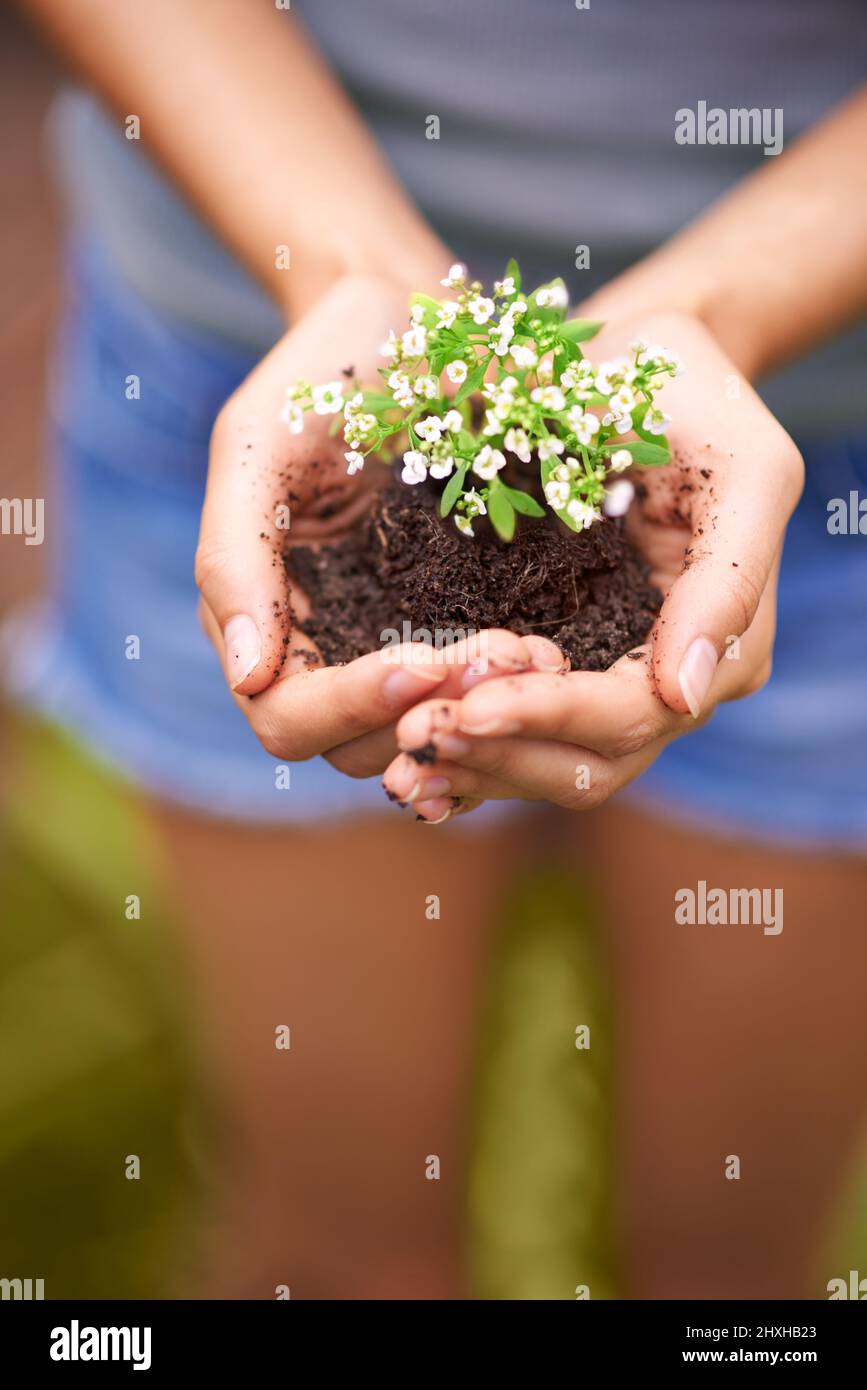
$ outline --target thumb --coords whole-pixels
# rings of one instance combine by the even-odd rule
[[[696,544],[699,536],[694,537],[689,567],[676,579],[667,595],[653,631],[651,664],[657,691],[664,703],[679,714],[691,713],[695,719],[707,708],[718,666],[731,641],[742,636],[752,623],[776,564],[780,544],[779,527],[752,515],[749,519],[726,515],[721,507],[715,518],[716,528],[708,545]],[[704,532],[707,540],[708,523],[705,517]]]
[[[222,634],[224,671],[230,687],[239,694],[255,694],[269,686],[283,667],[290,626],[288,584],[282,559],[279,500],[274,494],[276,475],[270,461],[272,450],[256,411],[235,411],[231,401],[218,418],[212,437],[210,467],[195,564],[196,583]]]

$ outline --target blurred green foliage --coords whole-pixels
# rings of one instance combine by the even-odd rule
[[[182,1022],[184,1002],[157,862],[146,823],[117,782],[58,732],[44,725],[14,720],[19,759],[0,827],[0,1260],[0,1276],[44,1278],[46,1298],[169,1297],[190,1256],[198,1187],[184,1137],[196,1114],[198,1099]],[[128,920],[124,904],[131,893],[142,899],[142,920]],[[141,1159],[141,1179],[125,1177],[125,1158],[133,1153]]]
[[[617,1297],[618,1261],[612,1233],[612,1115],[613,1073],[611,1004],[596,911],[582,883],[553,866],[540,866],[512,888],[492,972],[480,1048],[469,1202],[470,1261],[478,1296],[491,1299],[575,1299],[577,1286],[585,1286],[591,1299]],[[576,1047],[576,1028],[589,1027],[589,1047]]]

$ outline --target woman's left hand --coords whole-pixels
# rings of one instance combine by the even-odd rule
[[[572,810],[594,807],[641,773],[671,739],[705,722],[719,702],[741,698],[760,689],[770,675],[775,621],[776,583],[785,528],[802,488],[803,464],[797,448],[699,320],[680,312],[609,327],[593,344],[594,358],[620,355],[635,337],[676,349],[686,366],[686,376],[666,384],[659,403],[674,419],[668,432],[673,462],[663,469],[640,472],[638,494],[627,519],[628,534],[649,565],[665,601],[646,645],[603,672],[506,676],[481,685],[460,700],[424,702],[407,711],[396,728],[401,749],[435,745],[439,760],[420,766],[403,753],[386,769],[385,785],[403,799],[412,789],[415,808],[425,819],[439,821],[454,807],[452,797],[544,799]]]

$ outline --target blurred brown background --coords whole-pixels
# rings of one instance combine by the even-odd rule
[[[43,400],[47,349],[58,293],[58,218],[43,157],[43,121],[59,79],[59,68],[13,10],[0,11],[0,175],[6,213],[0,225],[0,418],[2,422],[2,469],[0,473],[0,495],[11,497],[44,497],[41,456]],[[37,589],[42,571],[43,547],[26,546],[18,536],[3,538],[0,565],[0,611]]]

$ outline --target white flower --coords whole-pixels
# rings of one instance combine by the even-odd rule
[[[505,455],[499,450],[494,449],[489,445],[485,445],[479,452],[472,465],[472,471],[479,477],[487,481],[492,479],[506,464]]]
[[[471,537],[475,536],[471,521],[467,516],[456,514],[454,518],[456,527],[465,535]]]
[[[354,430],[363,436],[367,436],[373,434],[379,425],[375,415],[371,413],[367,413],[356,416],[352,422]]]
[[[496,409],[487,409],[485,413],[486,423],[482,431],[483,435],[487,437],[496,436],[502,432],[503,421],[498,414]]]
[[[516,287],[514,277],[508,276],[501,281],[496,281],[494,285],[494,292],[499,297],[510,297],[516,293]]]
[[[603,503],[603,512],[610,517],[616,517],[624,515],[628,510],[634,497],[635,491],[634,485],[628,479],[617,479],[606,491]]]
[[[559,386],[551,385],[542,387],[535,387],[531,393],[531,400],[535,403],[540,404],[546,411],[557,412],[565,408],[565,397]]]
[[[454,466],[454,459],[451,455],[441,459],[434,459],[429,466],[429,472],[431,477],[439,480],[447,478],[453,470]]]
[[[470,515],[487,515],[487,508],[483,499],[474,489],[470,489],[464,495],[464,501],[467,505],[467,508]]]
[[[403,483],[414,485],[424,481],[427,474],[427,462],[424,454],[415,450],[409,450],[403,454],[403,461],[404,465],[401,475]]]
[[[404,333],[401,340],[403,351],[408,357],[414,358],[424,356],[427,344],[427,334],[423,326],[417,325]]]
[[[567,459],[565,463],[558,464],[550,471],[549,480],[560,482],[569,483],[572,476],[572,471],[569,466],[570,462],[574,464],[575,460]]]
[[[391,373],[387,379],[387,384],[392,390],[395,401],[404,406],[411,406],[414,402],[414,396],[412,384],[409,377],[405,372],[397,371]]]
[[[443,420],[438,417],[431,415],[415,423],[414,430],[419,437],[429,443],[434,443],[438,441],[443,431],[444,425]]]
[[[483,325],[488,322],[495,310],[494,300],[477,295],[468,301],[467,308],[476,324]]]
[[[615,415],[623,417],[629,414],[635,409],[638,402],[633,391],[628,386],[624,384],[610,396],[609,404]]]
[[[570,487],[569,482],[551,479],[546,484],[544,490],[545,496],[550,506],[556,510],[562,510],[566,505],[569,499]]]
[[[399,342],[394,330],[390,330],[387,340],[380,346],[380,355],[390,360],[397,358],[399,354]]]
[[[296,435],[302,433],[304,428],[303,410],[298,404],[291,400],[287,400],[280,413],[280,420],[287,424],[290,433]]]
[[[443,418],[443,424],[444,430],[453,433],[458,432],[463,426],[463,420],[459,411],[455,409],[450,409]]]
[[[536,300],[540,307],[566,307],[568,303],[568,293],[563,285],[554,284],[538,290]]]
[[[585,359],[569,364],[560,377],[560,385],[565,391],[574,390],[579,400],[586,400],[592,395],[594,367]]]
[[[575,405],[569,410],[567,418],[570,426],[580,444],[587,446],[591,444],[594,436],[599,431],[600,425],[598,417],[591,412],[586,412],[583,406]]]
[[[611,455],[609,463],[611,471],[618,473],[623,471],[632,466],[632,456],[629,450],[623,449],[619,449],[614,451]]]
[[[441,285],[450,288],[456,288],[462,285],[466,274],[466,267],[460,263],[454,263],[450,268],[446,277],[440,281]]]
[[[363,469],[364,465],[364,456],[358,451],[352,450],[344,454],[347,464],[347,474],[353,475]]]
[[[492,330],[491,339],[496,355],[501,357],[506,356],[509,350],[509,346],[514,335],[514,328],[512,323],[503,319],[496,330]]]
[[[445,369],[447,378],[454,384],[459,385],[465,381],[468,373],[467,363],[461,359],[455,359],[447,364]]]
[[[511,353],[512,359],[516,367],[527,369],[531,368],[537,365],[538,359],[538,355],[532,347],[525,345],[518,344],[511,347]]]
[[[336,381],[313,387],[312,393],[313,403],[315,413],[322,415],[334,414],[342,410],[344,402],[343,393],[343,386],[341,382]]]
[[[457,316],[460,311],[460,305],[455,301],[446,301],[437,309],[437,324],[439,327],[448,328],[453,325]]]
[[[511,428],[506,432],[504,443],[507,450],[514,453],[523,463],[529,463],[531,459],[530,443],[526,432],[522,429]]]
[[[610,396],[612,392],[616,390],[619,383],[619,375],[616,362],[601,362],[598,368],[595,380],[596,389],[603,395]]]
[[[427,375],[423,375],[416,378],[413,389],[416,395],[420,398],[433,399],[439,394],[439,390],[437,381],[433,376]]]
[[[344,416],[346,420],[350,420],[353,416],[358,414],[363,404],[363,393],[359,391],[345,403],[344,410]]]
[[[629,433],[633,427],[633,423],[632,416],[628,414],[624,415],[616,415],[612,412],[607,412],[603,417],[602,422],[603,426],[613,428],[614,433],[621,435]]]
[[[556,455],[562,455],[565,449],[564,443],[553,435],[540,441],[538,447],[538,453],[540,461],[544,462]]]
[[[664,433],[667,426],[671,421],[671,416],[666,414],[658,408],[652,408],[647,411],[644,420],[644,428],[650,433],[654,435],[660,435]]]
[[[595,521],[600,519],[601,514],[586,502],[576,498],[571,500],[566,507],[567,514],[579,529],[588,529]]]

